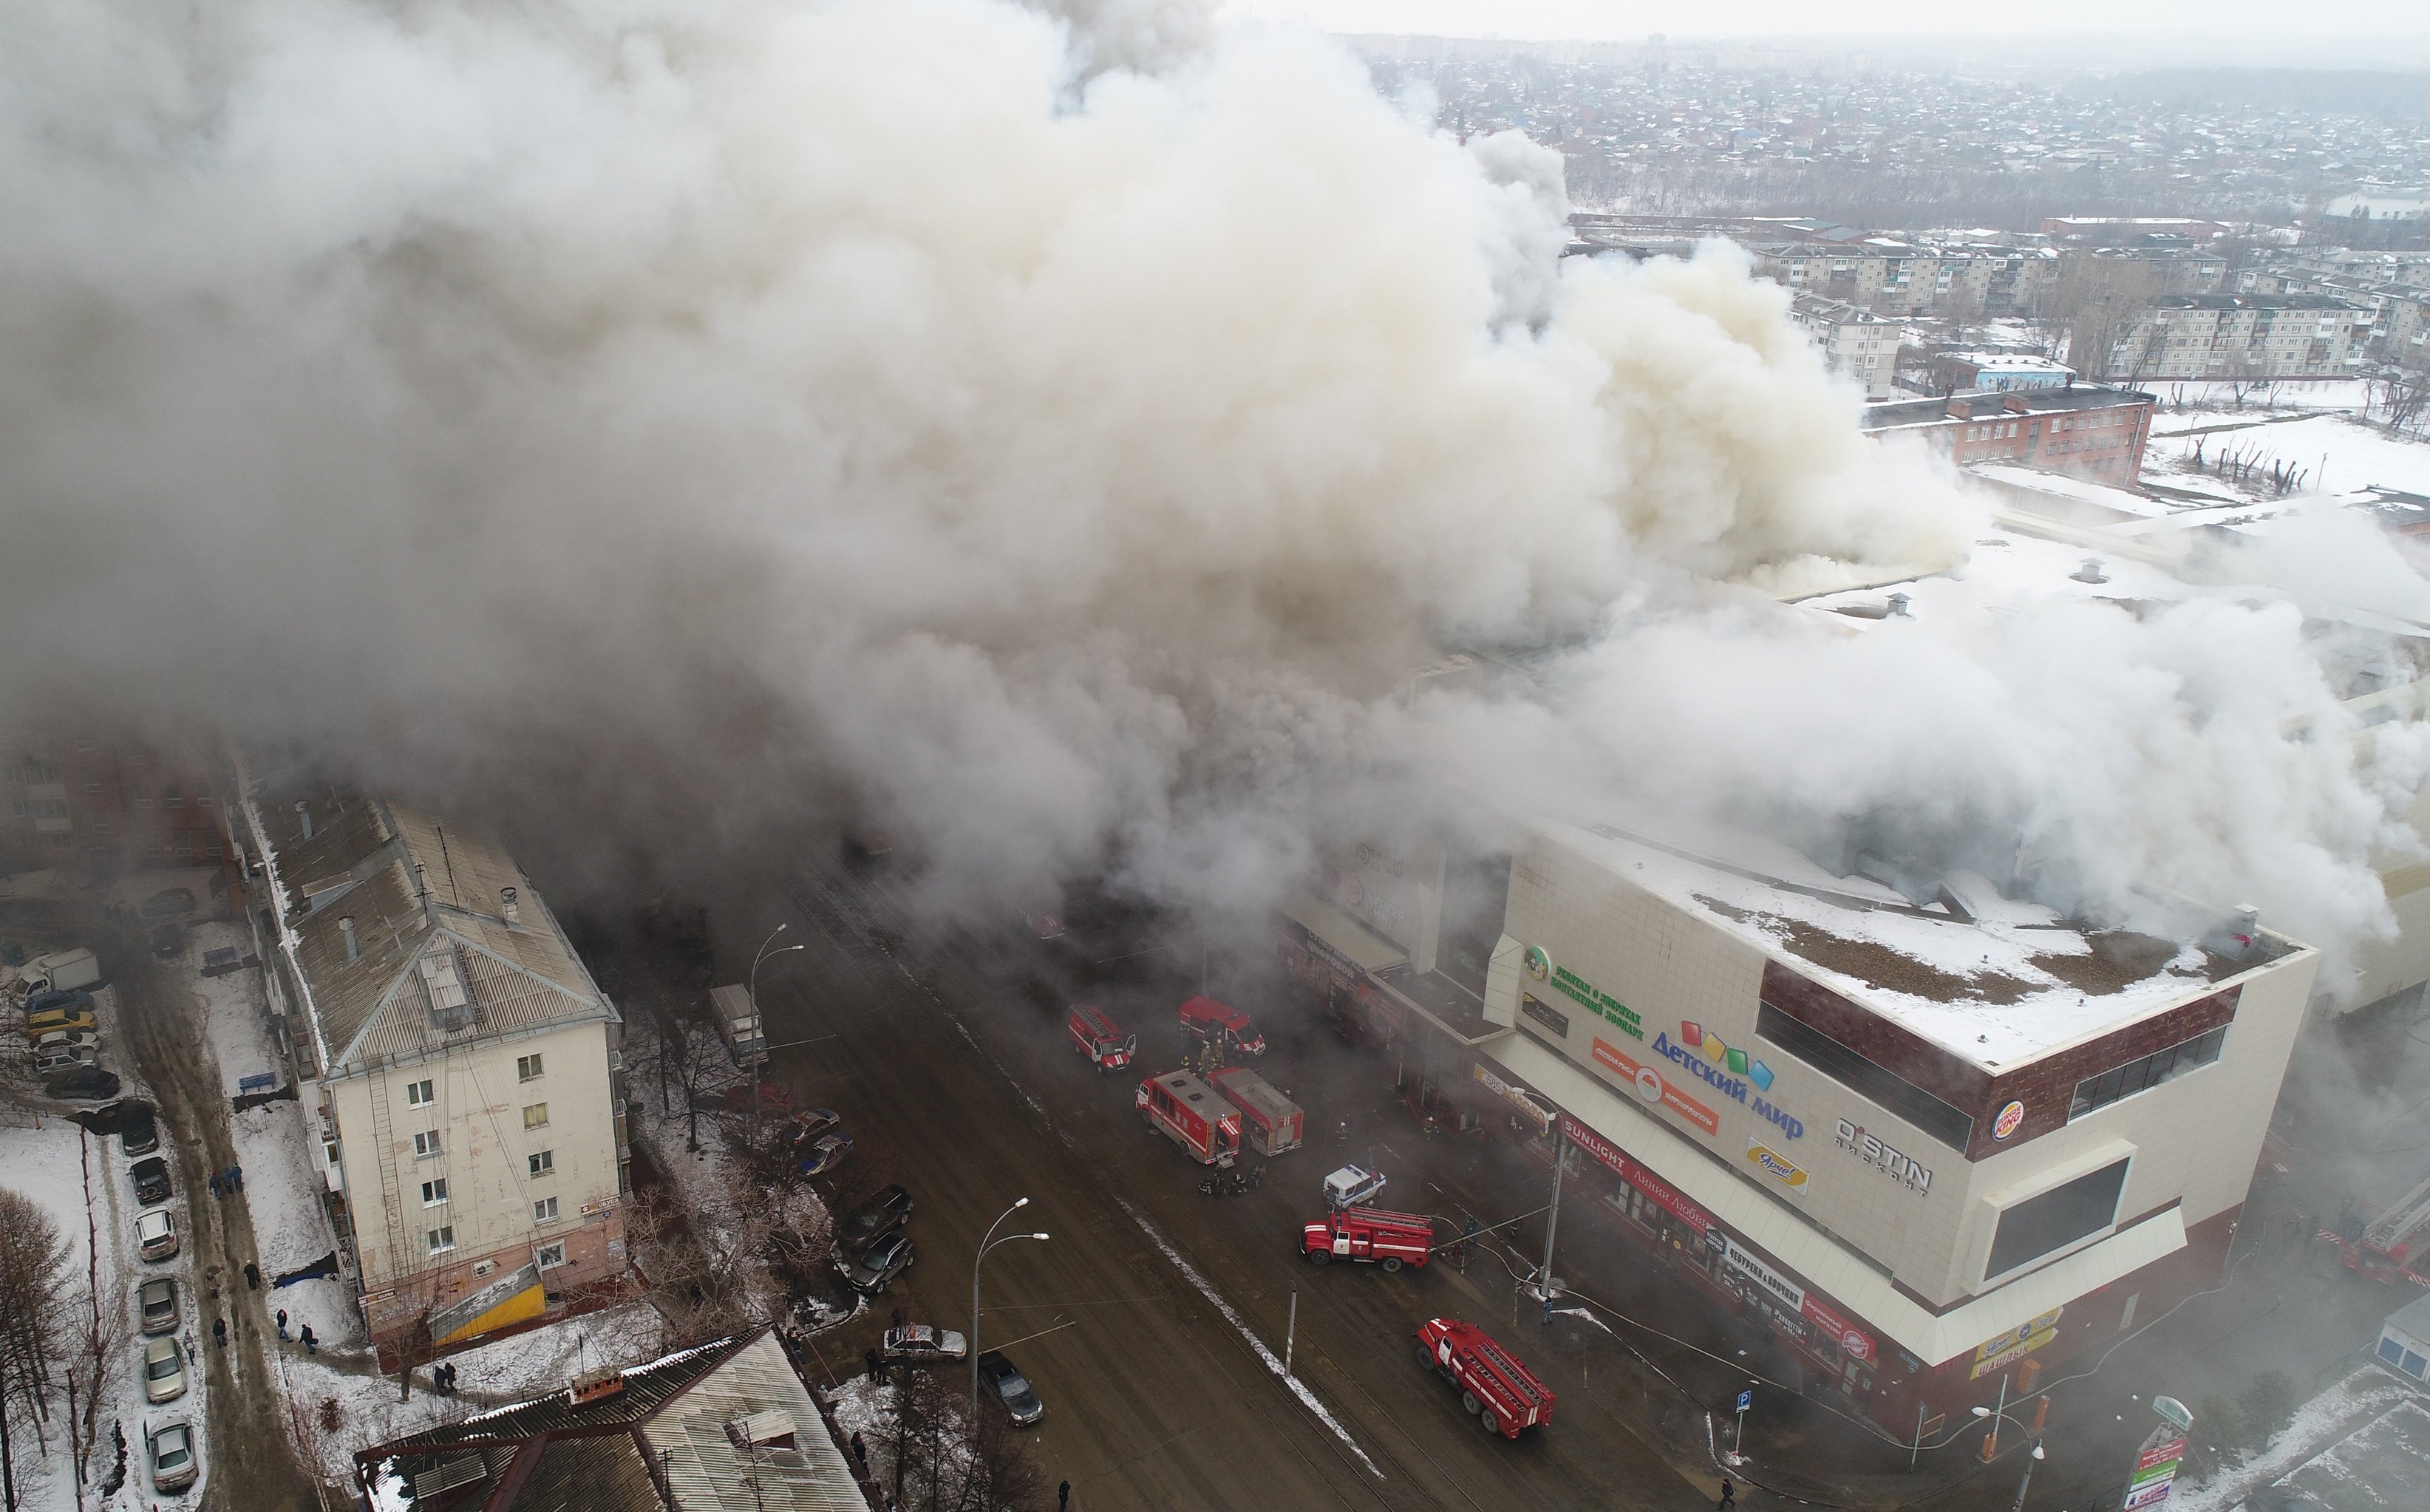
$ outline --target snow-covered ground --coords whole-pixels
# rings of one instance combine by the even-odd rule
[[[2430,495],[2430,443],[2391,436],[2382,428],[2341,413],[2314,414],[2293,419],[2247,412],[2201,411],[2155,416],[2145,457],[2144,476],[2152,481],[2230,497],[2260,498],[2261,480],[2239,484],[2190,466],[2198,441],[2205,459],[2214,461],[2228,451],[2258,457],[2263,472],[2275,462],[2306,470],[2301,492],[2347,492],[2373,487]],[[2217,426],[2232,426],[2197,437],[2187,433]]]
[[[325,1208],[325,1161],[319,1135],[307,1122],[317,1118],[299,1102],[281,1099],[231,1114],[230,1124],[264,1283],[332,1254],[337,1240]],[[252,938],[239,922],[216,922],[194,925],[188,959],[196,966],[187,984],[203,1010],[200,1032],[215,1063],[216,1081],[224,1096],[234,1099],[243,1076],[272,1072],[287,1080],[271,1031],[260,972],[254,968],[204,978],[197,969],[206,952],[225,947],[249,955]],[[368,1344],[348,1282],[328,1276],[275,1288],[268,1305],[289,1312],[291,1337],[308,1322],[324,1348],[359,1352]]]
[[[2176,1486],[2167,1505],[2171,1512],[2236,1512],[2255,1491],[2289,1474],[2356,1429],[2414,1394],[2405,1382],[2375,1367],[2365,1367],[2300,1406],[2288,1425],[2243,1463],[2197,1487]],[[2423,1504],[2399,1496],[2384,1504],[2392,1507]]]
[[[2368,381],[2358,378],[2277,384],[2263,390],[2248,390],[2239,414],[2247,418],[2271,410],[2361,410],[2368,401]],[[2172,424],[2178,410],[2236,410],[2235,387],[2224,383],[2194,381],[2147,381],[2139,387],[2156,395],[2162,413],[2155,417],[2155,428],[2177,428]]]
[[[141,1374],[141,1338],[137,1330],[134,1289],[144,1278],[160,1273],[177,1279],[190,1346],[198,1307],[188,1256],[148,1265],[136,1254],[133,1226],[139,1210],[118,1138],[90,1135],[75,1122],[12,1107],[0,1111],[0,1184],[37,1202],[69,1242],[68,1283],[79,1305],[87,1305],[86,1282],[103,1310],[116,1310],[125,1320],[103,1379],[107,1404],[98,1418],[98,1441],[85,1470],[96,1489],[115,1461],[108,1426],[115,1421],[127,1441],[127,1479],[120,1495],[127,1507],[150,1504],[151,1489],[142,1456],[145,1427],[183,1419],[193,1425],[198,1443],[207,1436],[207,1395],[202,1370],[191,1369],[186,1395],[156,1408],[145,1402]],[[19,1438],[12,1446],[23,1504],[28,1512],[70,1512],[77,1504],[63,1427],[56,1427],[39,1446]],[[183,1232],[187,1207],[181,1190],[171,1202]],[[206,1454],[196,1493],[208,1482],[209,1463]],[[118,1501],[92,1502],[86,1504],[116,1508]]]

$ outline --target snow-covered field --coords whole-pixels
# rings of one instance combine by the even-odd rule
[[[2144,476],[2153,481],[2234,497],[2257,498],[2259,483],[2237,484],[2211,473],[2192,471],[2190,460],[2199,440],[2205,459],[2215,459],[2229,451],[2258,457],[2264,470],[2276,461],[2305,470],[2302,492],[2347,492],[2375,487],[2430,495],[2430,443],[2390,436],[2383,428],[2337,412],[2291,418],[2261,416],[2249,410],[2241,414],[2222,410],[2155,415],[2145,458]],[[2196,437],[2186,433],[2209,427],[2231,426]]]

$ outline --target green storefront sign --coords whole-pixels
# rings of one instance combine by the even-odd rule
[[[1639,1040],[1646,1038],[1639,1015],[1608,994],[1601,991],[1565,968],[1555,968],[1550,974],[1550,985],[1589,1010],[1600,1016],[1623,1033]]]

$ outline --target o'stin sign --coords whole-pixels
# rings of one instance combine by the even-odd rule
[[[2025,1110],[2022,1101],[2011,1101],[1999,1110],[1991,1130],[1994,1139],[2004,1141],[2014,1134],[2023,1122]]]

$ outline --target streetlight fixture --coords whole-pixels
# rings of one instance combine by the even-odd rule
[[[2039,1432],[2043,1415],[2046,1411],[2048,1397],[2043,1397],[2038,1409],[2036,1424],[2032,1432],[2036,1433],[2029,1456],[2025,1463],[2011,1512],[2022,1512],[2035,1464],[2046,1457]],[[1972,1415],[1979,1419],[1994,1420],[1989,1443],[1996,1442],[1997,1421],[2012,1421],[2022,1430],[2026,1426],[2005,1412],[1978,1405],[1972,1409]]]
[[[780,922],[766,939],[757,954],[747,979],[746,993],[752,1015],[754,1029],[760,1038],[762,1047],[746,1069],[750,1072],[753,1085],[752,1099],[753,1140],[757,1141],[763,1100],[761,1069],[767,1062],[766,1028],[757,1005],[756,981],[757,972],[764,961],[773,955],[806,950],[806,945],[794,943],[771,951],[776,939],[790,925]]]
[[[980,1269],[986,1255],[995,1245],[1024,1239],[1045,1241],[1050,1236],[1045,1232],[1010,1234],[995,1238],[995,1229],[1014,1212],[1027,1205],[1030,1200],[1025,1196],[1018,1200],[991,1223],[974,1258],[972,1319],[971,1329],[967,1346],[971,1363],[972,1431],[976,1433],[979,1408],[978,1378],[980,1299]]]

